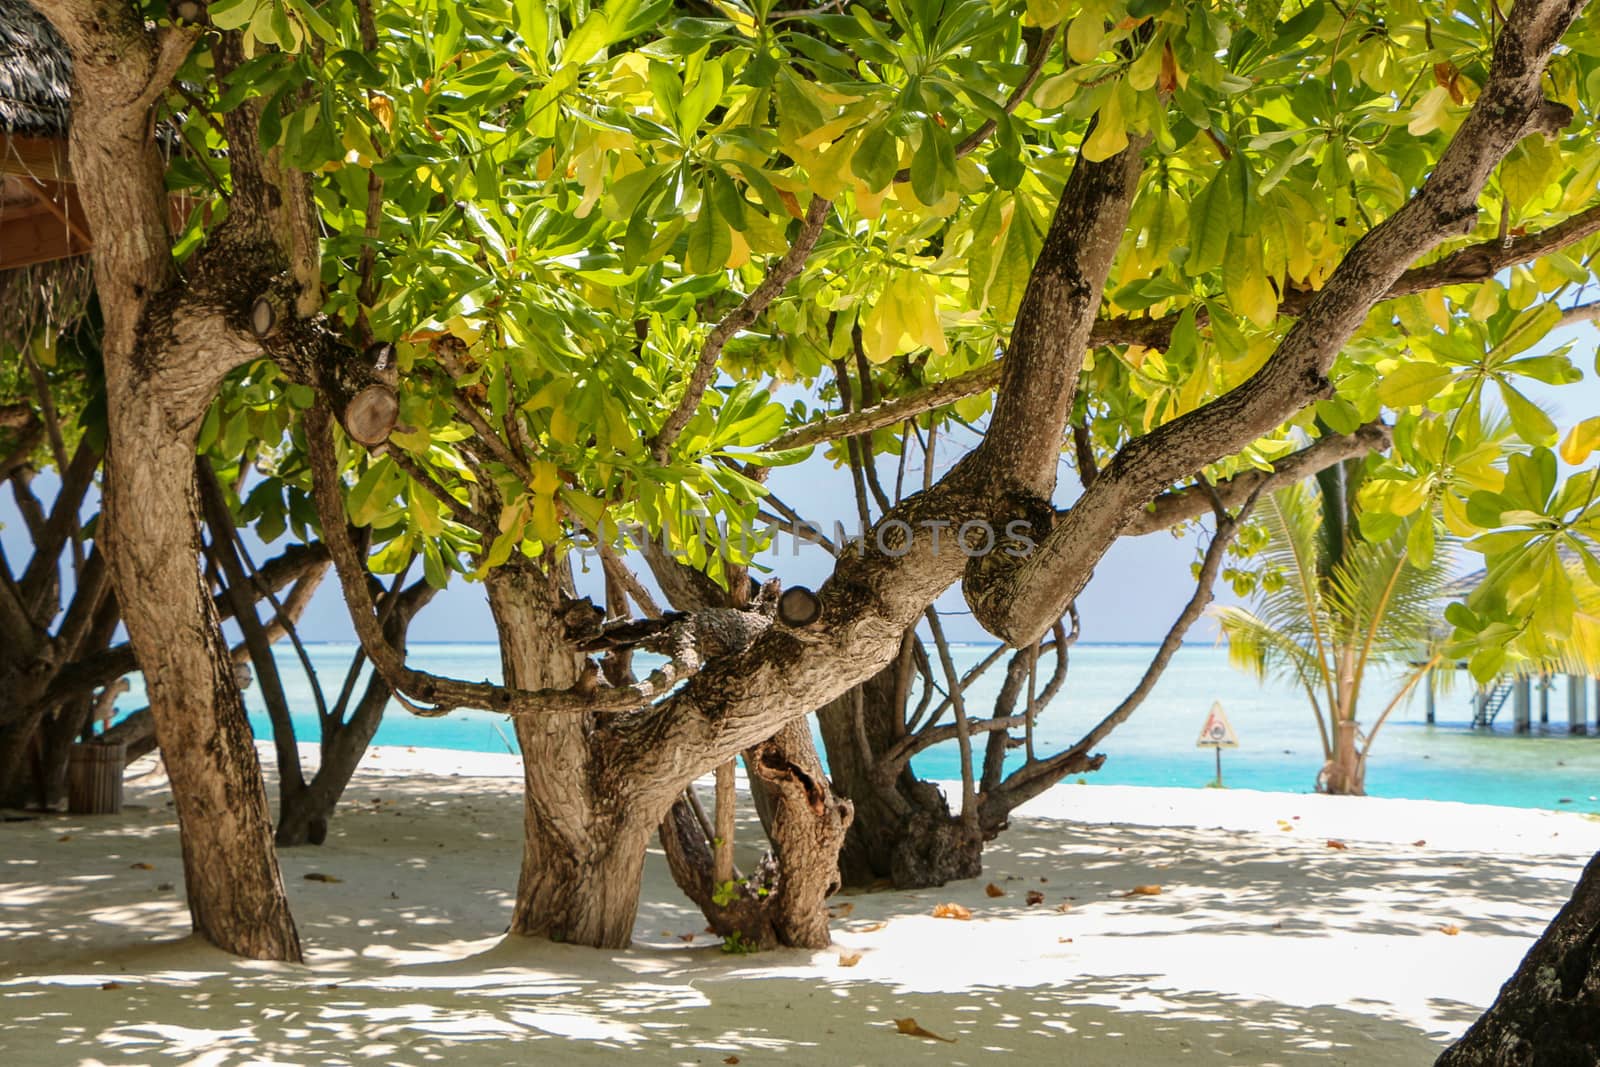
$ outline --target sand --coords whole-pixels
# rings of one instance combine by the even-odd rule
[[[987,854],[985,877],[928,891],[841,895],[834,950],[726,955],[651,853],[633,949],[603,952],[503,937],[518,860],[518,766],[511,757],[391,747],[370,752],[325,845],[284,851],[283,869],[309,959],[305,966],[239,962],[187,936],[177,832],[159,771],[129,786],[127,811],[110,817],[51,816],[0,825],[0,1064],[475,1064],[615,1062],[678,1064],[1035,1064],[1426,1064],[1487,1005],[1600,845],[1600,822],[1578,815],[1442,803],[1227,791],[1062,785],[1024,809]],[[950,1042],[903,1034],[893,1022],[907,1017]],[[971,909],[970,922],[931,917],[945,901]],[[741,860],[751,859],[759,835],[744,825]],[[1140,886],[1160,885],[1159,895],[1125,895]]]

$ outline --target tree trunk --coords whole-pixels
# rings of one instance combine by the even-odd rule
[[[657,822],[644,815],[626,788],[610,788],[599,780],[603,768],[590,746],[591,715],[559,712],[546,716],[518,716],[514,723],[523,758],[525,782],[524,853],[511,929],[512,933],[603,948],[625,948],[631,941],[646,847]],[[558,613],[561,588],[571,581],[564,562],[546,574],[534,563],[514,560],[491,571],[486,584],[499,636],[506,683],[523,688],[568,687],[578,679],[580,660],[566,642]]]
[[[777,735],[751,749],[748,764],[774,795],[770,833],[778,873],[776,886],[768,900],[768,912],[778,943],[792,947],[825,948],[830,944],[826,899],[841,888],[839,857],[854,811],[851,801],[833,795],[814,747],[807,719],[791,720]]]
[[[1357,742],[1357,723],[1352,719],[1338,718],[1335,723],[1334,749],[1332,758],[1324,765],[1317,778],[1317,791],[1331,795],[1364,795],[1364,773],[1365,767]]]
[[[1533,947],[1486,1013],[1436,1061],[1438,1067],[1587,1067],[1600,1062],[1600,858],[1592,859],[1580,878],[1571,898]]]
[[[42,804],[37,769],[39,728],[44,717],[38,713],[30,713],[0,723],[0,807],[24,808]]]
[[[320,765],[306,786],[284,801],[275,834],[275,842],[280,848],[323,843],[337,804],[379,727],[393,692],[374,670],[355,710],[345,719],[323,725]],[[401,592],[383,624],[385,637],[404,655],[410,622],[438,591],[422,580]],[[331,712],[336,719],[343,715],[342,704]]]
[[[691,803],[683,798],[676,802],[661,825],[661,840],[674,881],[701,909],[714,933],[755,949],[778,947],[824,948],[831,944],[826,899],[840,888],[838,857],[853,810],[850,802],[831,794],[805,720],[798,720],[745,753],[754,791],[758,781],[772,799],[772,821],[768,831],[773,848],[750,875],[736,882],[731,893],[721,891],[727,880],[719,878],[709,836]]]
[[[172,430],[159,397],[143,395],[131,359],[107,359],[109,446],[101,534],[129,637],[143,671],[178,816],[190,910],[195,931],[225,951],[252,958],[300,961],[301,951],[272,846],[267,798],[249,724],[216,612],[199,567],[198,507],[194,479],[194,429]]]
[[[848,691],[817,711],[834,790],[854,804],[854,813],[838,863],[844,885],[866,888],[887,880],[900,889],[940,886],[948,882],[980,875],[983,839],[960,825],[939,787],[916,778],[909,765],[886,787],[873,774],[875,759],[893,743],[905,712],[895,703],[897,664],[893,662],[854,691]],[[856,730],[856,695],[859,693],[862,730]],[[862,734],[868,749],[862,751]]]

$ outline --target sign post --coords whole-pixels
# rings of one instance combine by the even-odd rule
[[[1197,741],[1197,748],[1210,747],[1214,749],[1216,758],[1216,787],[1220,788],[1223,784],[1221,754],[1222,748],[1236,748],[1239,744],[1237,736],[1227,718],[1220,702],[1214,702],[1210,709]]]

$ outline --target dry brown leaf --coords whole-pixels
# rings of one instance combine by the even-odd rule
[[[304,875],[304,880],[332,884],[337,884],[342,882],[341,878],[318,872],[309,872]]]
[[[986,895],[991,898],[997,898],[1005,895],[1005,891],[993,882],[986,884],[985,891]]]
[[[1340,851],[1347,850],[1348,846],[1344,841],[1336,839],[1329,839],[1325,842],[1327,848]]]
[[[64,834],[58,837],[58,841],[63,842],[71,841],[73,838],[73,834]]]
[[[1073,938],[1069,937],[1058,937],[1058,943],[1065,944],[1069,944],[1073,943]]]
[[[880,921],[867,924],[853,928],[851,932],[858,933],[869,933],[881,930],[887,925],[886,921]]]
[[[1162,886],[1154,884],[1149,884],[1145,885],[1138,885],[1123,895],[1126,897],[1147,896],[1155,896],[1160,895],[1163,891]]]
[[[1452,924],[1447,924],[1439,927],[1440,932],[1449,936],[1457,936],[1460,932],[1460,928]]]
[[[973,916],[969,909],[957,903],[950,902],[936,905],[932,912],[932,917],[962,920],[970,920]]]
[[[946,1037],[936,1034],[921,1027],[913,1017],[894,1020],[898,1032],[902,1034],[949,1043],[956,1043],[956,1039]]]
[[[847,902],[829,909],[829,917],[837,919],[848,917],[853,912],[854,906],[853,902]]]
[[[155,869],[153,865],[145,862],[137,862],[130,865],[130,869],[150,871]]]
[[[1025,899],[1028,906],[1035,906],[1044,902],[1044,895],[1041,891],[1035,890],[1031,890],[1026,893]]]
[[[683,942],[692,942],[695,938],[696,934],[692,933],[684,934],[677,935],[679,940]]]
[[[1069,912],[1071,907],[1070,903],[1064,901],[1057,905],[1055,910],[1060,913],[1065,913]]]
[[[838,964],[842,967],[855,967],[860,961],[863,955],[859,952],[853,953],[849,953],[841,952],[838,957]]]
[[[103,990],[116,990],[122,988],[122,984],[115,981],[108,981],[101,984],[100,988]]]
[[[722,1061],[724,1064],[731,1065],[738,1065],[741,1061],[737,1055],[730,1055]]]
[[[1419,839],[1413,842],[1413,847],[1424,847],[1427,843],[1425,839]]]

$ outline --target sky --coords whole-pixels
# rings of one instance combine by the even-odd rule
[[[1203,542],[1194,531],[1182,536],[1161,532],[1118,541],[1105,556],[1078,602],[1084,643],[1159,642],[1194,589],[1190,569]],[[854,497],[848,470],[834,469],[818,450],[807,462],[773,470],[768,487],[792,509],[830,533],[836,521],[856,529]],[[494,642],[496,637],[482,585],[457,578],[415,620],[408,639],[419,642]],[[1585,326],[1552,337],[1550,344],[1574,341],[1572,359],[1586,374],[1582,382],[1559,388],[1530,383],[1526,392],[1549,410],[1562,428],[1600,411],[1600,376],[1596,372],[1596,330]],[[787,585],[820,586],[831,570],[832,558],[818,546],[797,547],[793,538],[784,537],[776,549],[757,558]],[[324,580],[300,624],[302,640],[318,642],[354,640],[336,580]],[[972,619],[957,587],[938,600],[947,633],[955,641],[986,642],[992,640]],[[14,570],[27,557],[28,540],[9,494],[0,499],[0,541]],[[978,442],[975,433],[958,431],[942,437],[933,472],[937,478]],[[597,561],[575,559],[579,591],[602,603],[602,582]],[[1057,504],[1069,503],[1078,482],[1071,465],[1063,457]],[[281,550],[281,545],[262,545],[245,532],[257,564]],[[1192,631],[1189,641],[1215,641],[1215,626],[1203,619]],[[37,492],[48,501],[55,479],[46,473],[36,481]],[[907,485],[921,483],[920,459],[912,458],[906,476]],[[886,486],[893,486],[893,461],[889,458],[882,469]],[[1225,583],[1219,583],[1217,603],[1233,602]],[[86,517],[99,505],[93,499],[85,507]],[[647,568],[636,566],[649,585]]]

